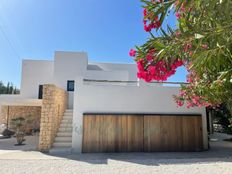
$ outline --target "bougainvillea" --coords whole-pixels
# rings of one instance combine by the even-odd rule
[[[143,8],[143,18],[144,30],[152,35],[148,41],[143,45],[131,50],[130,54],[137,63],[138,71],[138,78],[144,79],[146,82],[157,81],[165,81],[171,76],[175,74],[177,68],[181,66],[186,67],[188,74],[186,78],[187,84],[181,85],[180,94],[174,97],[178,106],[194,107],[197,106],[216,106],[225,102],[232,113],[232,29],[232,1],[224,0],[209,0],[205,1],[197,0],[140,0],[144,3]],[[168,26],[164,29],[162,25],[166,17],[173,12],[177,20],[177,27],[175,30]],[[156,38],[152,32],[159,32]]]

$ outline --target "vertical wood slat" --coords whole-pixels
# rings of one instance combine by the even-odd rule
[[[198,151],[202,150],[203,146],[202,136],[202,122],[201,117],[192,117],[184,116],[183,119],[183,151]]]
[[[144,116],[144,150],[145,152],[158,151],[160,148],[161,150],[161,145],[160,122],[161,117],[159,116]]]
[[[142,152],[143,150],[143,117],[139,116],[136,116],[131,115],[127,116],[127,144],[127,151],[130,152]]]
[[[154,115],[150,116],[130,115],[85,115],[83,124],[84,128],[83,139],[83,152],[139,152],[144,151],[148,152],[157,151],[197,151],[202,150],[203,143],[202,136],[202,132],[201,128],[202,124],[201,117],[197,116],[164,116]]]
[[[130,116],[132,115],[127,116],[123,115],[124,116],[117,116],[109,115],[105,116],[95,115],[85,115],[84,118],[83,148],[83,152],[136,152],[143,151],[143,117],[139,116]]]
[[[155,151],[198,151],[202,150],[203,146],[202,131],[201,127],[202,125],[201,117],[197,116],[158,116],[155,115],[151,116],[144,116],[144,151],[150,152]],[[154,131],[157,129],[158,131]]]

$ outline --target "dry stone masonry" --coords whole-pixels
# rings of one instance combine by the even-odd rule
[[[1,123],[6,124],[8,123],[9,128],[11,128],[11,120],[14,118],[22,117],[26,119],[30,119],[31,120],[29,124],[26,125],[26,131],[28,131],[28,132],[32,129],[39,129],[40,127],[41,109],[41,107],[39,106],[2,106],[1,109]]]
[[[67,92],[64,90],[55,86],[56,85],[47,84],[43,86],[43,94],[42,109],[41,116],[40,133],[39,146],[39,150],[44,152],[48,151],[51,147],[54,141],[56,134],[58,130],[64,113],[67,107]]]

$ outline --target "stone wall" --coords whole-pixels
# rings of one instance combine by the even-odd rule
[[[1,108],[1,123],[7,124],[7,114],[8,116],[8,124],[9,128],[12,128],[11,121],[14,118],[22,117],[28,120],[29,118],[31,122],[26,125],[26,132],[30,132],[31,129],[39,129],[40,127],[41,109],[41,107],[39,106],[4,106],[4,104]]]
[[[48,84],[43,86],[43,94],[42,109],[41,118],[40,131],[39,146],[39,150],[42,151],[48,151],[51,147],[53,143],[61,122],[64,113],[67,107],[67,92],[64,90],[55,86],[55,85]]]

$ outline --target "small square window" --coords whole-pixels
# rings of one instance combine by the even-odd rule
[[[67,83],[67,91],[74,91],[75,82],[74,84],[74,82],[76,81],[72,80],[68,80]]]

